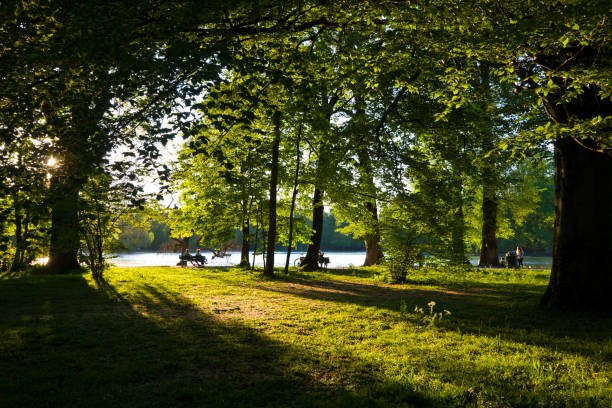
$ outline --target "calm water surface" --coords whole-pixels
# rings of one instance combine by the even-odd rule
[[[115,258],[109,261],[119,267],[148,266],[173,266],[177,264],[179,260],[178,253],[165,253],[144,252],[140,253],[128,253],[120,254]],[[330,258],[330,263],[327,267],[334,268],[356,266],[362,265],[365,259],[365,252],[329,252],[324,255]],[[228,252],[229,257],[212,259],[213,254],[208,252],[201,252],[207,258],[209,266],[231,266],[240,263],[240,252]],[[284,267],[286,259],[286,253],[276,253],[274,263],[276,267]],[[299,257],[306,256],[304,252],[291,253],[290,264],[292,267]],[[257,255],[255,262],[257,266],[263,266],[263,259],[261,255]],[[252,263],[253,258],[252,253],[249,259]]]
[[[128,253],[120,254],[115,258],[110,261],[118,267],[151,266],[175,266],[179,260],[177,253],[168,253],[141,252],[137,253]],[[355,266],[361,266],[365,259],[365,252],[326,252],[325,256],[329,257],[330,261],[329,268],[337,268]],[[229,252],[230,257],[212,259],[212,253],[203,252],[209,262],[208,266],[230,266],[238,264],[240,260],[240,252]],[[534,268],[550,268],[552,261],[552,257],[532,257],[526,256],[524,259],[524,266]],[[275,260],[275,266],[280,267],[284,266],[286,258],[286,253],[276,253]],[[292,267],[298,258],[306,254],[303,252],[291,253],[290,264]],[[256,256],[256,266],[262,266],[263,262],[262,255]],[[473,266],[478,264],[478,257],[474,256],[469,258]],[[251,253],[250,262],[253,259]]]

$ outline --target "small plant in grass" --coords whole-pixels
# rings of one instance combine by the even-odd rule
[[[429,301],[427,305],[428,310],[423,308],[424,307],[415,306],[413,310],[415,316],[423,323],[429,325],[435,325],[435,322],[442,320],[446,316],[450,316],[451,314],[450,310],[445,309],[439,312],[435,311],[436,301]],[[402,299],[400,305],[400,312],[405,316],[409,315],[407,303]]]

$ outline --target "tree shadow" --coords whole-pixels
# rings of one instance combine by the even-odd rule
[[[466,334],[482,335],[496,339],[500,337],[519,343],[535,345],[582,355],[587,358],[597,356],[600,360],[600,344],[612,339],[612,320],[611,316],[564,310],[552,310],[539,307],[539,301],[544,289],[531,285],[507,283],[483,284],[471,289],[448,287],[426,288],[408,288],[404,285],[370,284],[350,281],[311,279],[299,277],[285,277],[282,285],[257,287],[258,289],[316,300],[343,304],[352,304],[398,312],[403,308],[406,312],[402,318],[418,321],[422,317],[411,313],[416,306],[426,310],[430,301],[436,301],[435,311],[440,312],[445,309],[450,310],[453,316],[437,323],[438,329]]]
[[[212,406],[216,407],[289,406],[385,406],[389,400],[406,405],[431,406],[437,403],[420,393],[402,387],[382,398],[384,379],[371,370],[371,363],[357,359],[351,363],[356,369],[341,382],[351,385],[326,384],[322,379],[333,368],[325,358],[305,349],[271,339],[262,331],[236,319],[219,316],[200,310],[184,297],[147,282],[138,285],[137,289],[124,294],[109,282],[100,280],[95,288],[81,275],[56,276],[27,277],[0,281],[0,393],[3,407],[80,406],[145,406],[150,407]],[[346,360],[353,358],[347,353]]]
[[[396,406],[471,406],[489,394],[502,395],[512,404],[536,405],[550,400],[533,389],[518,389],[516,379],[492,378],[489,366],[473,361],[445,361],[444,355],[432,357],[425,367],[405,367],[400,376],[388,376],[383,360],[359,358],[347,347],[334,349],[334,359],[329,358],[329,350],[294,345],[271,338],[263,329],[235,318],[229,309],[218,315],[198,309],[188,298],[145,279],[127,292],[107,281],[99,281],[95,288],[82,275],[32,276],[0,281],[0,394],[4,407],[77,406],[131,406],[300,407],[335,406],[358,407]],[[458,331],[478,330],[472,319],[480,319],[480,334],[493,337],[506,327],[503,320],[482,321],[483,312],[500,318],[508,313],[507,305],[513,302],[511,287],[499,294],[494,291],[467,292],[402,288],[353,282],[291,278],[256,287],[263,290],[311,299],[376,307],[399,312],[401,301],[422,305],[434,298],[441,305],[455,306],[453,321],[440,323],[439,330]],[[443,383],[456,387],[470,386],[466,392],[452,398],[436,392],[436,382],[421,383],[418,369],[429,370]],[[524,295],[516,310],[519,314],[533,308],[534,295]],[[551,317],[549,311],[532,322],[523,324],[535,328]],[[563,349],[562,345],[545,340],[541,345]],[[420,351],[405,349],[408,355]]]

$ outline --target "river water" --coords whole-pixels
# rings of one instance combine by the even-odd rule
[[[179,260],[177,253],[136,252],[138,253],[122,253],[109,261],[119,267],[152,266],[175,266]],[[355,266],[361,266],[365,259],[365,252],[326,252],[325,256],[330,258],[329,268],[339,268]],[[208,266],[229,266],[236,265],[240,260],[240,252],[227,252],[230,256],[223,258],[218,258],[212,259],[212,253],[203,252],[209,262]],[[552,257],[534,257],[526,256],[524,259],[524,266],[532,268],[550,268],[552,263]],[[275,258],[275,267],[281,267],[285,265],[286,253],[276,253]],[[306,254],[303,252],[291,253],[290,264],[292,267],[298,258]],[[263,262],[262,255],[256,256],[256,266],[262,266]],[[469,258],[472,265],[478,265],[478,257],[474,256]],[[251,253],[250,262],[253,259]]]
[[[173,266],[177,264],[179,260],[177,253],[165,253],[143,252],[141,253],[124,253],[117,256],[109,261],[119,267],[148,266]],[[329,268],[336,268],[362,265],[365,259],[365,252],[329,252],[324,255],[330,259]],[[208,266],[231,266],[240,263],[240,252],[228,252],[229,257],[221,258],[213,258],[213,254],[208,252],[201,252],[208,259]],[[275,267],[284,267],[286,259],[286,253],[275,253]],[[292,267],[299,257],[305,256],[304,252],[291,253],[290,264]],[[263,266],[263,259],[261,254],[256,256],[255,263],[258,266]],[[253,261],[253,255],[251,254],[249,261]]]

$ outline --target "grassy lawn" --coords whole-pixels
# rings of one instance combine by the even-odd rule
[[[49,276],[33,273],[0,277],[0,407],[118,406],[153,407],[208,406],[245,407],[262,406],[294,407],[486,406],[612,407],[612,319],[608,316],[541,310],[536,305],[547,284],[548,271],[479,270],[471,272],[429,271],[410,276],[409,284],[389,285],[385,274],[374,269],[341,270],[310,274],[295,272],[272,280],[237,269],[152,268],[110,269],[103,284],[98,285],[85,274]]]

